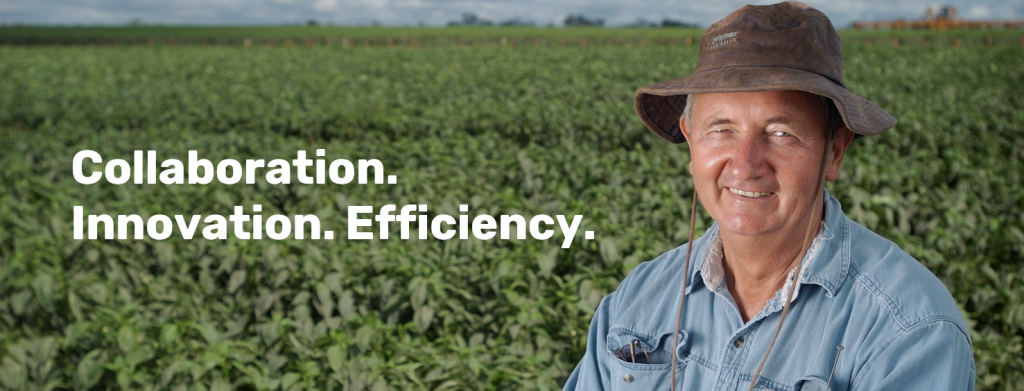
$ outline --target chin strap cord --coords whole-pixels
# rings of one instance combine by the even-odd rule
[[[676,332],[675,330],[674,341],[671,353],[672,358],[671,365],[671,391],[676,391],[676,375],[677,351],[679,340],[679,333],[681,329],[681,320],[683,307],[689,272],[690,259],[693,245],[695,224],[697,205],[697,192],[695,187],[693,193],[693,201],[691,211],[691,219],[689,229],[689,238],[687,246],[687,253],[684,268],[682,286],[677,313]]]
[[[811,217],[806,230],[801,250],[797,257],[798,262],[794,274],[794,279],[786,295],[783,310],[772,339],[764,356],[760,362],[747,391],[753,391],[764,365],[767,360],[778,337],[789,310],[791,301],[795,291],[799,284],[802,266],[804,259],[803,259],[808,250],[808,243],[811,237],[811,233],[814,226],[814,214],[812,209],[811,213]],[[821,162],[815,194],[814,201],[812,208],[820,206],[819,198],[821,197],[825,178],[825,171],[829,162],[828,153],[832,148],[834,140],[834,135],[826,131],[826,146],[823,152]]]

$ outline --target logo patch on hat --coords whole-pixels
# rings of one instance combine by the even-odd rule
[[[716,36],[712,39],[712,43],[708,50],[713,50],[726,45],[730,43],[736,42],[738,33],[737,30],[733,32],[727,33]]]

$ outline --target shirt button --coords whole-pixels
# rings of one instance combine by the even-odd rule
[[[630,374],[625,374],[623,378],[624,382],[628,383],[632,383],[634,379],[632,375]]]
[[[737,348],[743,347],[744,341],[743,337],[739,337],[735,340],[734,341],[734,346]]]

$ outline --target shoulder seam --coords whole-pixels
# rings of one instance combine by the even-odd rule
[[[958,323],[956,318],[952,316],[941,314],[930,315],[912,322],[911,322],[897,309],[895,304],[891,298],[866,277],[851,263],[850,268],[852,277],[855,282],[864,286],[873,296],[882,301],[899,326],[902,331],[907,332],[918,327],[934,322],[941,321],[946,321],[952,323],[968,341],[969,345],[973,346],[969,333]]]
[[[863,276],[863,275],[852,262],[850,266],[851,276],[854,281],[865,287],[875,298],[883,302],[886,307],[893,316],[902,331],[907,331],[911,326],[903,316],[896,308],[895,304],[889,296],[887,295],[871,281]]]

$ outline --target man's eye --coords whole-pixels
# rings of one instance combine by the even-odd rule
[[[790,134],[784,131],[773,131],[771,134],[774,136],[782,137],[786,137],[790,136]]]

